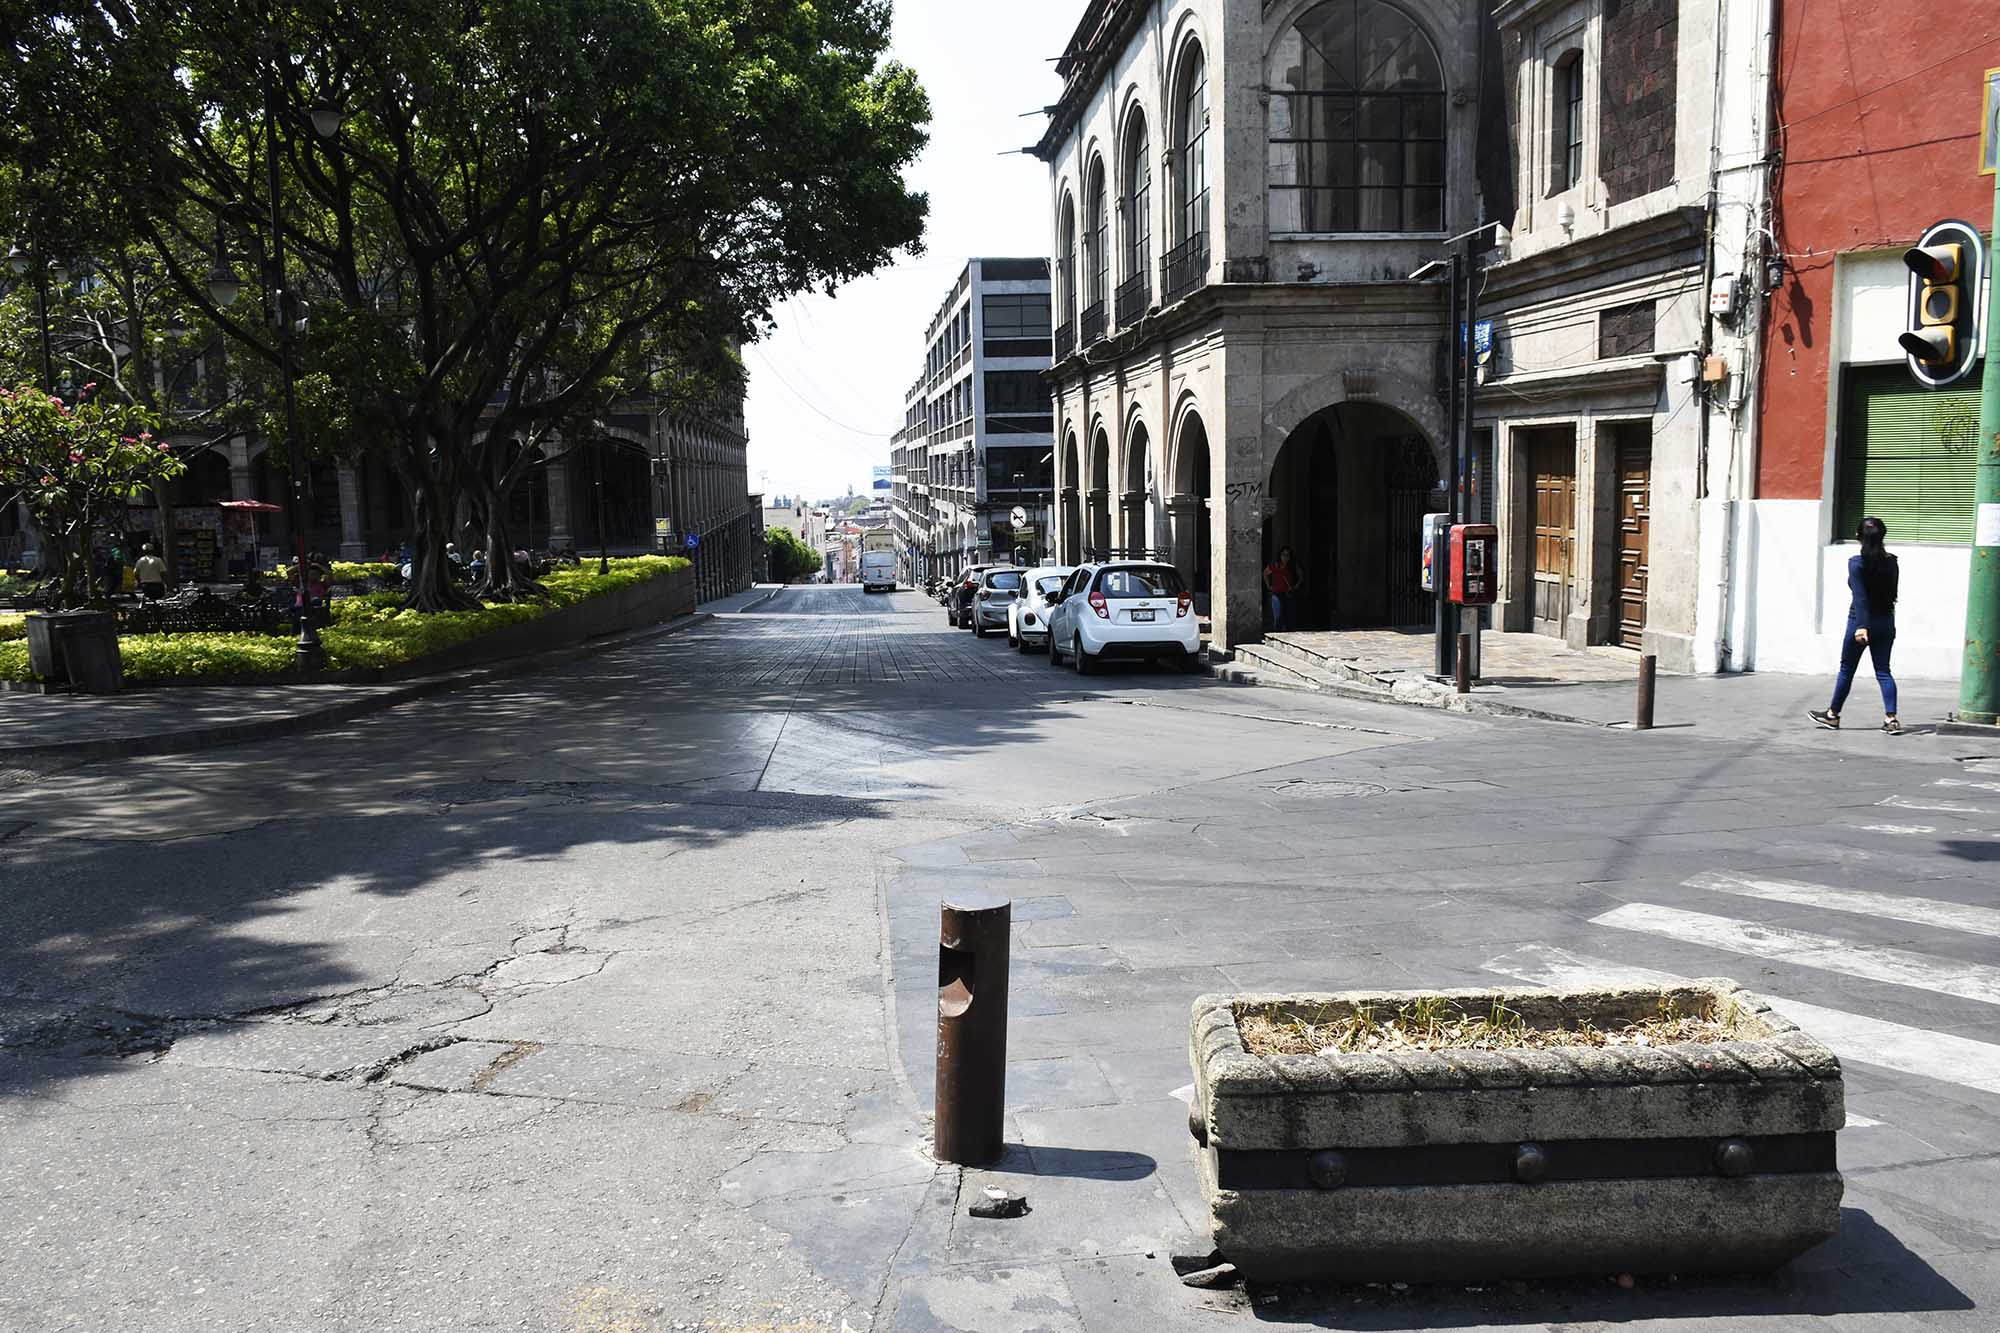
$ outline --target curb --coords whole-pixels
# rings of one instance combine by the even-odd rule
[[[714,619],[714,613],[696,611],[660,624],[588,641],[580,645],[517,657],[461,672],[419,679],[361,698],[347,700],[302,713],[182,731],[0,748],[0,764],[34,769],[51,762],[86,763],[104,759],[187,753],[312,732],[381,712],[409,702],[583,660],[679,633]]]
[[[1399,692],[1354,684],[1330,682],[1295,683],[1264,676],[1230,662],[1210,662],[1205,668],[1208,675],[1224,683],[1274,688],[1361,701],[1478,716],[1547,722],[1609,730],[1619,725],[1466,695],[1447,694],[1436,697],[1410,692]]]

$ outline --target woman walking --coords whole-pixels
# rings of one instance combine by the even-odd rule
[[[1901,734],[1896,686],[1890,664],[1896,632],[1895,607],[1899,590],[1899,569],[1896,557],[1885,550],[1886,526],[1879,518],[1867,517],[1856,531],[1861,550],[1847,562],[1851,603],[1839,670],[1830,706],[1825,711],[1809,710],[1808,716],[1821,728],[1837,730],[1864,649],[1869,654],[1883,698],[1885,719],[1881,729],[1888,734]]]

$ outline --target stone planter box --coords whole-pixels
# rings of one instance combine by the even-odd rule
[[[1580,992],[1514,990],[1203,996],[1194,1003],[1190,1046],[1197,1087],[1189,1121],[1218,1251],[1251,1279],[1361,1281],[1490,1279],[1575,1274],[1746,1272],[1774,1269],[1836,1233],[1842,1191],[1834,1140],[1845,1119],[1840,1063],[1828,1050],[1760,999],[1725,979],[1679,986]],[[1261,1056],[1246,1051],[1237,1018],[1273,1008],[1319,1019],[1366,1005],[1383,1014],[1425,997],[1441,997],[1476,1015],[1500,1001],[1533,1028],[1616,1027],[1654,1015],[1665,998],[1685,1014],[1710,1014],[1729,1026],[1731,1040],[1652,1046]]]

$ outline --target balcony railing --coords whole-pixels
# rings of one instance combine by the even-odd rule
[[[1150,264],[1143,261],[1135,266],[1134,275],[1116,289],[1115,304],[1117,324],[1122,329],[1131,327],[1144,317],[1150,305],[1152,293],[1150,271]]]
[[[1081,330],[1080,337],[1082,346],[1088,347],[1102,340],[1106,332],[1106,304],[1100,300],[1084,310],[1080,318]]]
[[[1168,252],[1162,261],[1162,287],[1163,305],[1172,305],[1206,285],[1209,263],[1208,236],[1203,230]]]
[[[1061,361],[1073,353],[1076,347],[1076,329],[1074,323],[1067,323],[1054,330],[1054,360]]]

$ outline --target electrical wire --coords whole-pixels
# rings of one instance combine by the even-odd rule
[[[897,430],[868,429],[854,426],[832,417],[797,389],[772,363],[760,350],[753,347],[759,362],[799,403],[836,428],[858,436],[885,440],[897,433]]]

